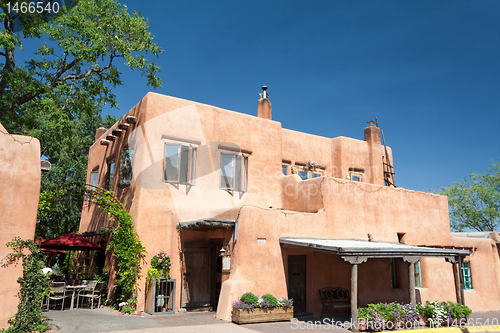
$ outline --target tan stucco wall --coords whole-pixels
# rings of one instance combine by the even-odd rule
[[[454,246],[450,231],[447,198],[443,196],[384,186],[382,161],[386,151],[381,144],[342,137],[328,138],[282,129],[279,122],[238,113],[203,104],[152,93],[148,93],[127,115],[137,116],[138,122],[108,146],[97,143],[89,149],[88,180],[93,169],[99,166],[100,186],[105,186],[106,161],[115,157],[119,169],[118,153],[121,148],[134,145],[134,178],[131,185],[125,189],[115,188],[118,196],[130,210],[138,233],[147,251],[143,274],[154,252],[162,249],[172,254],[172,278],[177,279],[176,310],[181,306],[181,261],[182,241],[222,237],[216,233],[180,232],[176,229],[177,223],[204,218],[238,219],[237,243],[233,245],[233,238],[228,233],[222,233],[226,244],[231,244],[231,275],[222,285],[217,317],[229,321],[232,302],[245,292],[251,291],[259,295],[269,292],[278,297],[287,297],[286,260],[287,251],[279,245],[279,236],[302,237],[368,239],[368,233],[377,241],[398,242],[398,233],[405,233],[404,241],[411,245],[431,245]],[[193,142],[198,145],[197,161],[206,161],[197,165],[195,186],[166,184],[162,179],[165,138]],[[360,303],[394,299],[404,301],[409,298],[407,288],[391,288],[387,273],[388,261],[371,260],[360,266]],[[235,144],[248,155],[248,192],[233,194],[219,188],[220,178],[218,149],[230,144]],[[335,269],[327,265],[331,262],[338,262],[340,268],[338,285],[345,285],[345,278],[350,272],[335,256],[307,253],[314,279],[309,280],[308,309],[318,315],[320,308],[317,289],[322,288]],[[421,297],[454,300],[453,276],[451,266],[442,259],[429,259],[422,262],[423,268],[427,265],[443,276],[439,285],[428,270],[422,273],[429,286],[429,291],[422,287]],[[308,161],[315,161],[326,169],[324,177],[303,181],[296,175],[282,176],[282,161],[304,164]],[[83,208],[80,231],[97,230],[108,223],[106,217],[93,206]],[[349,168],[365,169],[361,183],[345,180]],[[139,281],[140,288],[138,311],[144,309],[144,278]],[[398,268],[402,287],[408,282],[405,264]],[[382,287],[381,291],[371,290],[367,285],[373,282]],[[257,238],[266,238],[266,243],[257,243]],[[392,151],[388,147],[388,153],[392,162]],[[448,281],[444,288],[442,281]],[[376,274],[381,267],[383,272]]]
[[[0,123],[0,183],[2,187],[0,194],[0,258],[4,258],[10,251],[5,244],[17,236],[23,239],[34,239],[38,202],[39,198],[41,173],[40,164],[40,144],[38,140],[31,137],[8,134],[4,127]],[[17,293],[18,287],[17,278],[22,275],[22,265],[18,263],[17,267],[11,266],[4,268],[0,268],[0,311],[0,328],[8,327],[7,319],[16,313],[18,302]]]

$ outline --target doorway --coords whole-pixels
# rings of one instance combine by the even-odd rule
[[[183,279],[182,284],[181,307],[190,311],[203,310],[216,311],[220,294],[222,273],[222,258],[218,256],[222,245],[222,239],[211,239],[206,242],[185,242],[183,250]]]
[[[306,312],[306,255],[288,255],[288,299],[292,298],[294,303],[294,316]]]

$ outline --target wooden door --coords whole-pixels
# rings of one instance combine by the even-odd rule
[[[211,304],[212,284],[212,275],[211,269],[212,265],[211,250],[211,243],[186,243],[183,252],[184,257],[183,268],[183,282],[181,302],[181,307],[188,309],[203,308],[210,308]]]
[[[288,298],[292,298],[294,302],[294,314],[305,313],[306,311],[306,255],[288,255]]]

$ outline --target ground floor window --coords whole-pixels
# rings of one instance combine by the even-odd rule
[[[421,271],[420,262],[417,262],[415,265],[415,286],[417,287],[421,287]]]
[[[461,266],[462,271],[464,286],[464,290],[472,290],[471,271],[470,265],[470,261],[463,261],[462,264],[462,268]]]

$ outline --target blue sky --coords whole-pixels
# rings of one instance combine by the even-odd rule
[[[344,136],[362,139],[366,122],[377,117],[388,144],[393,150],[397,186],[423,191],[450,184],[472,172],[485,172],[492,160],[498,161],[500,137],[500,1],[341,1],[335,0],[287,1],[133,1],[121,0],[131,11],[136,10],[148,19],[156,42],[164,51],[156,61],[162,68],[160,75],[164,84],[157,92],[256,116],[258,95],[261,85],[267,85],[273,107],[273,118],[286,128],[328,137]],[[124,84],[115,89],[120,109],[104,109],[119,118],[137,103],[151,89],[140,74],[122,67]]]

